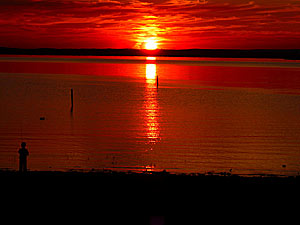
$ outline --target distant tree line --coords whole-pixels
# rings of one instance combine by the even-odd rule
[[[48,48],[28,49],[8,48],[4,47],[0,47],[0,54],[23,55],[56,55],[79,56],[157,56],[180,57],[209,57],[232,58],[264,58],[300,60],[300,49],[255,49],[251,50],[229,49],[197,49],[175,50],[167,50],[163,49],[151,50],[129,49],[60,49]]]

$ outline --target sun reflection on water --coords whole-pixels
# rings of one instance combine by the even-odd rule
[[[156,82],[156,64],[146,64],[146,82],[148,83],[152,83],[152,84]]]
[[[146,133],[149,145],[150,145],[150,150],[153,150],[153,146],[158,142],[160,141],[160,127],[158,119],[159,119],[159,109],[157,97],[158,92],[157,91],[157,87],[156,83],[157,81],[156,64],[146,64],[146,72],[145,76],[146,78],[145,99],[145,103],[144,107],[145,111],[145,125],[147,128],[147,133]],[[147,57],[147,61],[148,60],[155,60],[155,57],[151,57],[151,59],[148,59],[150,57]]]

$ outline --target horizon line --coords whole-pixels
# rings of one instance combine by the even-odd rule
[[[284,50],[288,51],[291,50],[300,50],[300,48],[253,48],[248,48],[250,49],[244,48],[197,48],[177,49],[166,49],[162,48],[152,49],[147,49],[127,48],[61,48],[49,47],[29,48],[8,47],[5,46],[0,46],[0,49],[4,49],[3,48],[7,49],[11,49],[30,50],[51,49],[60,50],[128,50],[147,51],[153,52],[158,51],[177,51],[196,50],[225,50],[223,51],[232,50],[250,51],[255,50],[271,50],[269,51],[275,50],[273,51]]]
[[[177,50],[173,49],[157,49],[153,50],[143,49],[114,49],[110,48],[102,49],[94,49],[82,48],[78,49],[70,48],[59,49],[55,48],[44,48],[26,49],[18,48],[0,47],[0,55],[54,55],[77,56],[142,56],[165,57],[200,57],[223,58],[268,58],[279,59],[296,60],[300,60],[300,49],[183,49]]]

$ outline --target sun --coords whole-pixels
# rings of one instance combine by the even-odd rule
[[[157,49],[157,47],[158,45],[156,40],[152,38],[145,40],[144,43],[144,48],[148,50],[153,50]]]

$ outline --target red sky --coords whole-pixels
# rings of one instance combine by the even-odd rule
[[[31,48],[51,47],[58,48],[140,48],[145,40],[151,38],[157,41],[159,48],[170,49],[207,48],[240,48],[244,49],[263,48],[300,48],[300,0],[256,0],[252,1],[246,0],[0,0],[0,46],[10,47]]]

